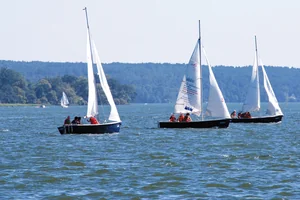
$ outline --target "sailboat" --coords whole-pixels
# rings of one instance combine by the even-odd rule
[[[233,118],[232,121],[234,123],[267,123],[282,122],[283,114],[279,105],[276,97],[268,77],[263,65],[261,61],[258,56],[257,45],[257,40],[255,35],[255,57],[253,66],[252,71],[252,75],[246,98],[242,108],[242,113],[251,112],[256,112],[260,111],[260,102],[261,104],[260,97],[259,76],[259,72],[258,67],[260,66],[262,70],[263,78],[263,83],[268,99],[268,105],[266,115],[257,117],[245,118],[237,117],[239,118]]]
[[[61,106],[64,108],[68,108],[69,102],[67,97],[65,93],[66,92],[62,92],[61,102]]]
[[[228,128],[230,121],[230,115],[227,107],[222,93],[215,78],[214,74],[208,60],[204,49],[201,45],[200,20],[199,22],[199,38],[194,49],[186,69],[179,91],[177,99],[174,110],[174,113],[188,114],[193,114],[199,117],[201,116],[201,120],[197,121],[183,122],[174,121],[176,122],[162,122],[164,121],[158,123],[159,128]],[[205,115],[214,118],[209,120],[204,120],[202,83],[202,81],[201,49],[203,52],[208,66],[209,74],[209,82],[210,84],[208,101],[205,113]]]
[[[93,117],[98,118],[99,113],[98,112],[98,105],[96,85],[93,68],[94,59],[95,59],[98,75],[100,80],[100,84],[110,106],[110,113],[107,120],[106,120],[100,124],[69,124],[58,127],[59,132],[62,134],[95,134],[112,133],[116,133],[120,131],[121,121],[107,81],[97,50],[94,42],[91,37],[88,20],[87,8],[84,8],[85,12],[87,27],[87,60],[88,82],[88,96],[87,113],[85,117],[89,118]]]

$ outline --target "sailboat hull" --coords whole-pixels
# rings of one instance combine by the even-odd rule
[[[237,118],[231,119],[231,123],[277,123],[282,121],[283,115],[278,115],[274,116],[258,117],[247,118],[241,119]]]
[[[121,123],[122,122],[114,122],[116,123],[97,124],[75,124],[65,125],[57,128],[61,134],[98,134],[113,133],[117,133],[120,131]]]
[[[158,125],[159,128],[226,128],[229,126],[230,120],[231,119],[221,119],[219,120],[215,120],[201,121],[183,122],[159,122]]]

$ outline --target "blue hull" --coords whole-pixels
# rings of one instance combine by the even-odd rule
[[[65,125],[57,128],[61,134],[98,134],[113,133],[117,133],[120,131],[121,123],[122,122],[114,122],[116,123],[97,124],[75,124]]]

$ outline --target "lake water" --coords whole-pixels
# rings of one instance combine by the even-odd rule
[[[170,104],[137,104],[117,106],[123,123],[119,134],[91,135],[60,135],[56,128],[63,123],[66,116],[84,115],[86,107],[82,106],[71,106],[67,110],[55,105],[44,108],[26,107],[0,107],[1,116],[0,135],[0,199],[178,199],[300,199],[300,137],[300,103],[280,104],[285,116],[280,124],[232,124],[226,129],[157,129],[157,120],[167,120],[174,107]],[[230,111],[239,108],[241,104],[228,104]]]

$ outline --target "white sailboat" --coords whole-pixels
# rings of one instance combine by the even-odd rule
[[[61,106],[64,108],[68,108],[69,104],[68,98],[67,97],[65,93],[66,92],[62,92],[61,102]]]
[[[105,121],[100,124],[93,124],[65,125],[58,128],[61,134],[71,133],[82,134],[84,133],[93,134],[112,133],[119,132],[121,124],[121,121],[107,81],[96,47],[94,42],[91,38],[90,30],[88,21],[87,8],[84,8],[86,16],[87,28],[87,56],[88,86],[89,90],[88,95],[88,101],[86,117],[88,118],[93,117],[98,118],[99,113],[98,110],[98,102],[97,97],[96,82],[94,76],[94,72],[93,67],[94,61],[95,61],[98,74],[100,80],[100,84],[110,106],[110,113],[108,117]]]
[[[245,101],[242,108],[242,112],[245,113],[257,112],[260,111],[261,105],[260,95],[259,78],[259,66],[261,67],[263,76],[263,83],[268,99],[268,107],[265,116],[255,117],[248,118],[240,117],[236,119],[232,119],[232,122],[237,123],[241,122],[242,123],[264,123],[279,122],[282,120],[283,114],[280,107],[272,87],[266,72],[262,63],[258,56],[257,45],[257,40],[255,35],[255,56],[250,83]]]
[[[159,127],[162,128],[213,128],[211,127],[227,128],[229,124],[230,120],[230,115],[223,96],[207,58],[204,48],[201,45],[200,22],[199,20],[199,38],[194,49],[191,57],[187,66],[179,91],[177,99],[175,106],[174,113],[180,113],[184,114],[188,113],[193,114],[197,116],[201,116],[201,120],[197,121],[187,122],[159,122]],[[205,115],[215,118],[220,118],[213,120],[203,120],[204,116],[203,102],[202,81],[201,48],[203,52],[206,59],[209,71],[209,81],[210,85],[209,92],[208,103],[205,111]]]

